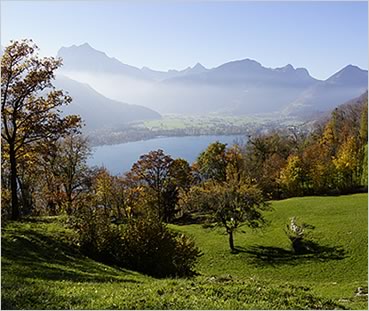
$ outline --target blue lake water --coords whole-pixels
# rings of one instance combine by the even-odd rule
[[[114,175],[123,173],[130,170],[133,163],[137,161],[141,155],[149,152],[153,150],[162,149],[167,154],[172,156],[172,158],[184,158],[191,164],[205,148],[211,143],[217,141],[231,145],[236,142],[238,143],[247,141],[246,140],[245,136],[237,135],[205,135],[203,136],[167,137],[157,138],[148,140],[132,142],[114,145],[107,145],[95,147],[94,146],[92,155],[88,161],[88,164],[92,166],[96,165],[105,167]]]

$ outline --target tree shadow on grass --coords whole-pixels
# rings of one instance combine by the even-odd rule
[[[246,248],[240,247],[236,247],[236,250],[241,253],[245,253],[250,261],[256,265],[269,265],[273,266],[280,265],[296,265],[311,261],[319,261],[323,262],[333,260],[341,260],[347,257],[343,247],[333,247],[325,245],[321,245],[312,241],[306,241],[305,244],[306,247],[304,251],[297,253],[292,250],[277,247],[265,246],[253,246]]]
[[[207,223],[209,216],[206,214],[196,213],[198,214],[195,213],[191,214],[185,214],[181,217],[174,220],[173,221],[172,223],[178,225],[186,225],[199,224],[203,224]]]
[[[115,267],[114,268],[99,264],[90,259],[88,259],[79,252],[78,249],[66,241],[58,240],[49,236],[30,230],[23,230],[20,236],[19,232],[15,237],[2,238],[2,257],[3,273],[6,274],[7,268],[14,265],[21,267],[16,273],[17,277],[32,278],[48,280],[64,280],[76,282],[122,282],[139,283],[139,281],[125,277],[133,273],[128,270]]]

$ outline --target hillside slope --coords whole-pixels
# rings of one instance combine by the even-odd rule
[[[239,254],[231,254],[228,249],[227,238],[222,231],[204,229],[200,225],[170,226],[175,230],[192,235],[203,254],[196,269],[201,275],[190,279],[156,279],[131,271],[102,264],[81,255],[73,242],[75,232],[65,228],[65,219],[58,217],[32,218],[22,222],[9,222],[2,230],[2,309],[334,309],[338,308],[367,309],[367,297],[356,297],[355,290],[359,287],[367,287],[367,194],[336,197],[306,197],[273,202],[274,211],[268,213],[267,217],[272,223],[263,231],[248,231],[236,234],[236,245],[239,249]],[[297,216],[316,227],[313,236],[320,244],[323,253],[316,255],[297,256],[291,253],[288,242],[283,231],[287,219],[292,216]]]
[[[305,116],[310,114],[329,111],[336,107],[338,103],[343,103],[352,99],[365,92],[368,88],[368,71],[363,70],[356,66],[349,65],[347,66],[324,81],[320,81],[307,89],[303,92],[290,104],[283,110],[288,114],[298,116]]]

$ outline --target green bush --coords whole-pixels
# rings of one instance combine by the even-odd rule
[[[120,264],[126,267],[155,277],[178,276],[187,276],[193,274],[193,268],[200,253],[199,249],[197,248],[192,240],[182,234],[178,234],[171,231],[162,223],[155,218],[145,217],[137,220],[130,221],[123,232],[122,239],[122,247],[119,253],[120,260]]]
[[[109,263],[115,263],[116,259],[113,255],[116,248],[119,248],[120,244],[120,233],[119,229],[116,225],[112,225],[110,217],[103,208],[95,207],[83,207],[74,213],[74,217],[71,219],[73,226],[77,231],[78,235],[78,242],[81,252],[94,259]]]
[[[160,222],[157,217],[143,216],[137,219],[130,219],[127,224],[121,225],[112,224],[110,217],[103,208],[93,207],[83,207],[76,212],[71,220],[78,233],[78,242],[81,252],[93,259],[138,271],[155,277],[178,276],[187,276],[193,274],[193,269],[200,252],[192,240],[182,234],[178,234],[169,230],[164,223]]]

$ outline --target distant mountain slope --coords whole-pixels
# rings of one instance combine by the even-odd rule
[[[368,90],[366,92],[357,97],[356,97],[338,105],[331,109],[324,112],[317,113],[307,113],[303,119],[308,122],[312,122],[312,124],[316,124],[322,126],[330,119],[334,110],[346,112],[348,111],[351,116],[355,116],[356,120],[360,120],[362,110],[365,104],[366,106],[368,102]]]
[[[284,109],[285,113],[292,115],[300,116],[313,113],[328,111],[336,107],[338,103],[342,103],[356,97],[365,92],[368,88],[368,71],[360,69],[361,68],[351,65],[349,65],[344,68],[327,79],[316,84],[307,89],[303,92],[290,104]]]
[[[114,128],[125,125],[131,122],[142,120],[148,120],[159,119],[162,117],[156,112],[143,106],[131,105],[109,99],[97,92],[87,84],[80,83],[64,76],[58,75],[54,83],[55,87],[65,90],[73,98],[73,102],[71,104],[64,108],[63,113],[68,114],[79,114],[83,119],[86,124],[86,129],[91,129]]]

